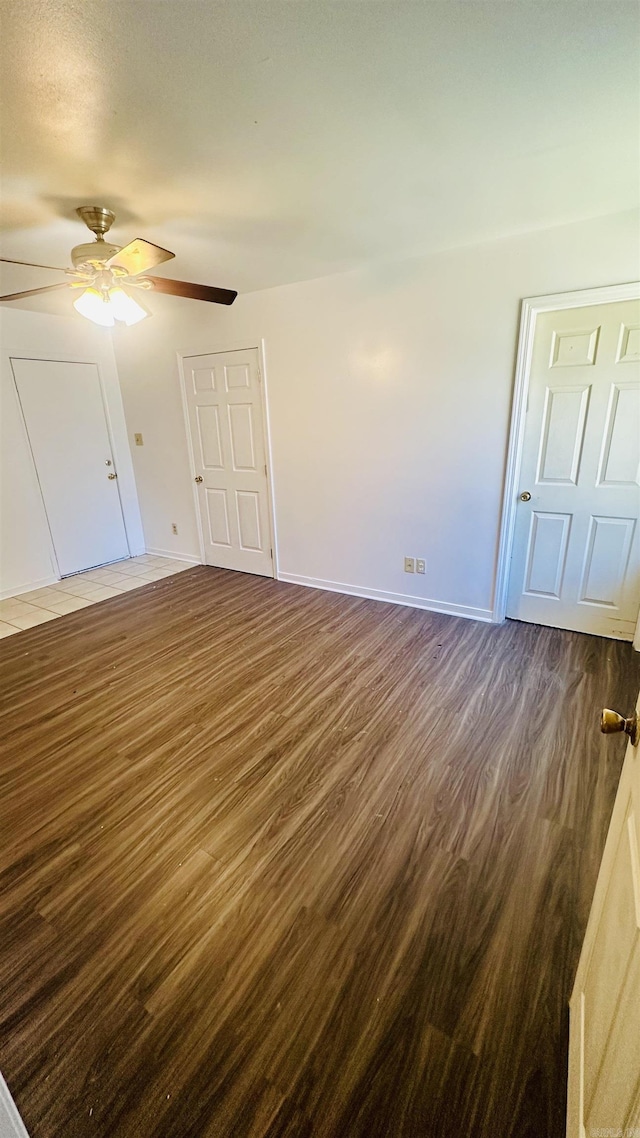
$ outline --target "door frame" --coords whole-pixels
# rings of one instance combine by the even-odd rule
[[[100,398],[104,416],[108,440],[118,473],[120,468],[119,456],[104,381],[100,364],[97,360],[77,357],[59,356],[49,353],[45,356],[32,354],[26,355],[8,351],[9,367],[18,410],[18,414],[37,485],[45,522],[49,554],[57,579],[62,580],[56,551],[34,454],[32,448],[15,374],[12,366],[14,360],[21,360],[48,363],[76,364],[94,366],[97,372]],[[132,539],[127,514],[118,480],[117,490],[123,522],[126,542],[130,557],[135,555],[133,551],[136,543]]]
[[[181,350],[176,353],[180,383],[180,389],[191,476],[191,484],[200,553],[200,564],[206,564],[204,539],[198,495],[195,483],[196,467],[189,417],[184,366],[184,360],[190,357],[238,351],[256,350],[258,354],[259,382],[261,396],[264,444],[266,464],[267,500],[273,568],[273,579],[279,580],[278,561],[278,547],[276,521],[270,422],[267,383],[266,347],[264,337],[254,339],[228,342],[203,349]]]
[[[506,617],[510,571],[515,530],[517,498],[523,449],[532,357],[538,316],[544,313],[620,301],[640,299],[640,281],[549,295],[529,297],[522,300],[509,436],[497,561],[492,617],[493,623],[501,623]]]

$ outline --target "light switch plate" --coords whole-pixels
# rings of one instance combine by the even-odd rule
[[[143,437],[142,433],[135,433],[134,436],[135,445],[138,446],[142,446],[143,444]]]

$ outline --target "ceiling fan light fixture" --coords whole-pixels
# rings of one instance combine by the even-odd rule
[[[96,324],[107,327],[112,327],[115,322],[114,313],[107,297],[103,291],[89,287],[72,303],[78,313],[87,318]]]
[[[116,286],[108,288],[102,288],[88,287],[74,302],[74,308],[82,315],[98,325],[112,328],[117,320],[129,326],[136,324],[148,316],[148,311],[120,287]]]
[[[149,315],[146,309],[120,287],[117,286],[109,289],[108,295],[109,299],[109,306],[116,320],[124,322],[128,326],[136,324]]]

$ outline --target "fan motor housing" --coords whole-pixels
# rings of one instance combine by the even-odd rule
[[[71,250],[71,258],[74,268],[79,269],[86,267],[93,269],[98,268],[120,251],[120,247],[101,240],[78,245]]]

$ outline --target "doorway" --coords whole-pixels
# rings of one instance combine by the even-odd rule
[[[12,358],[11,363],[19,402],[36,471],[60,576],[64,577],[86,569],[130,557],[117,479],[117,475],[104,406],[99,373],[96,364]]]
[[[633,640],[640,604],[640,489],[638,479],[640,451],[640,289],[635,284],[524,302],[508,475],[497,616],[625,640]]]
[[[274,576],[271,503],[267,461],[266,410],[263,400],[263,376],[257,347],[183,357],[182,366],[186,415],[203,560],[208,565],[270,577]]]

